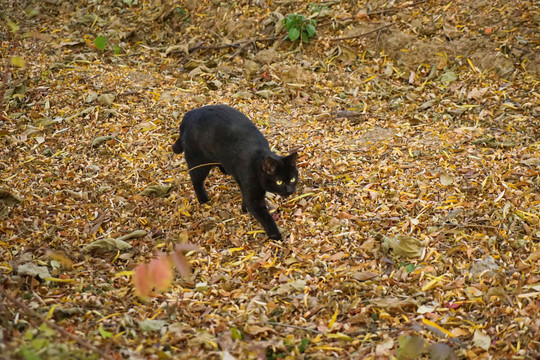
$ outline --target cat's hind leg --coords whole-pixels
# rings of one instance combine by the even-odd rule
[[[203,166],[198,168],[194,168],[193,170],[189,171],[189,173],[193,186],[195,192],[198,200],[202,204],[207,202],[210,200],[204,186],[204,182],[210,171],[211,166]]]

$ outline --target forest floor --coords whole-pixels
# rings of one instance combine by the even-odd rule
[[[317,2],[257,0],[239,2],[119,0],[71,2],[49,1],[1,1],[0,14],[0,359],[290,359],[294,358],[413,359],[537,359],[540,355],[540,179],[539,3],[535,1],[333,1]],[[182,157],[171,152],[183,113],[200,105],[222,103],[238,108],[257,124],[277,154],[299,149],[300,184],[292,197],[267,196],[285,240],[270,241],[252,215],[242,213],[240,191],[233,179],[214,170],[206,181],[211,203],[198,205]],[[133,268],[186,242],[200,248],[185,254],[193,271],[188,277],[177,276],[170,287],[143,300],[134,294]],[[316,20],[316,34],[307,44],[287,40],[280,21],[294,12]]]

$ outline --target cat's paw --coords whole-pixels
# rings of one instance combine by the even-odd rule
[[[247,206],[242,202],[241,208],[242,212],[247,213],[248,211]]]
[[[205,198],[198,198],[198,202],[201,204],[204,204],[210,201],[210,200],[207,195]]]
[[[280,233],[275,233],[277,234],[268,234],[268,236],[270,239],[277,240],[282,240],[282,237]]]

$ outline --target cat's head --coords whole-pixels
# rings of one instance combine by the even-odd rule
[[[282,196],[289,196],[295,191],[298,180],[298,171],[296,168],[296,163],[298,156],[298,152],[294,152],[286,156],[278,156],[274,157],[268,156],[263,159],[261,166],[261,183],[264,189],[269,192],[275,193]]]

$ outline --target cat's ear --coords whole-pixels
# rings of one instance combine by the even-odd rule
[[[298,152],[296,151],[284,157],[285,162],[291,166],[295,166],[298,158]]]
[[[278,165],[275,159],[272,158],[267,156],[263,160],[262,164],[262,168],[263,172],[269,175],[275,175],[277,168]]]

